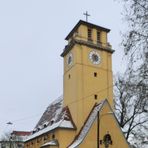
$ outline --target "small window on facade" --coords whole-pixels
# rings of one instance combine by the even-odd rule
[[[44,141],[48,139],[48,136],[46,134],[44,137]]]
[[[50,124],[51,126],[54,122],[54,120],[51,120]]]
[[[92,41],[92,29],[88,28],[88,41]]]
[[[40,141],[38,137],[37,142],[38,144]]]
[[[101,41],[101,35],[100,31],[97,31],[97,43],[100,43]]]
[[[94,77],[97,77],[97,72],[94,72]]]
[[[55,135],[53,133],[52,138],[53,139],[55,139]]]
[[[94,97],[95,100],[99,97],[95,94]]]
[[[70,73],[68,76],[69,80],[71,77]]]
[[[47,124],[44,124],[44,128],[48,127],[47,126]]]

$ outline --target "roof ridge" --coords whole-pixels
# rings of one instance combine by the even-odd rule
[[[63,100],[63,95],[62,95],[58,97],[57,98],[50,102],[49,106],[52,104],[56,104],[58,100]],[[48,108],[48,107],[47,106],[47,108]]]
[[[41,116],[40,119],[34,128],[33,132],[34,131],[36,131],[36,129],[44,126],[45,123],[47,127],[48,123],[49,125],[50,123],[49,119],[52,119],[52,117],[49,118],[49,113],[53,111],[53,108],[55,111],[55,107],[56,105],[59,112],[60,114],[63,104],[63,95],[60,96],[54,100],[50,102],[48,106]],[[57,109],[56,112],[53,113],[56,113],[58,115]],[[50,116],[53,116],[51,113]],[[48,115],[48,119],[47,121],[47,117]],[[56,118],[55,119],[56,121]]]

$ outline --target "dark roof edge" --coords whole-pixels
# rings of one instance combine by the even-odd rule
[[[68,40],[76,30],[81,24],[86,25],[89,27],[103,30],[107,32],[110,32],[110,29],[99,26],[85,21],[81,20],[74,26],[74,27],[71,31],[67,36],[65,39],[66,40]]]

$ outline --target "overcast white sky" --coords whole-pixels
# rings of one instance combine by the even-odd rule
[[[113,0],[72,0],[74,1],[66,0],[58,1],[60,0],[0,0],[0,134],[11,129],[14,130],[32,130],[38,120],[50,102],[62,94],[63,88],[63,63],[60,55],[66,43],[64,39],[78,21],[81,19],[86,20],[82,13],[87,10],[91,15],[88,21],[111,29],[109,36],[109,40],[113,47],[116,51],[113,56],[113,69],[114,73],[123,69],[120,63],[122,56],[119,45],[121,40],[120,37],[120,33],[124,27],[121,14],[122,9],[121,5]],[[9,121],[13,122],[12,126],[5,124]]]

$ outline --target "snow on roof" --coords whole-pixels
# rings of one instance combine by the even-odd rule
[[[48,132],[57,128],[61,128],[74,129],[76,128],[74,123],[73,122],[70,112],[68,107],[64,107],[62,106],[63,104],[63,100],[62,98],[58,98],[58,99],[51,103],[46,110],[39,121],[34,130],[34,132],[24,141],[28,141],[37,137]]]
[[[68,145],[68,148],[77,148],[78,146],[79,145],[80,145],[86,136],[95,120],[98,114],[98,113],[102,107],[105,101],[105,100],[100,103],[96,105],[95,105],[88,118],[84,125],[80,131],[80,132],[76,137],[76,138],[69,147]]]
[[[52,140],[42,145],[41,147],[50,146],[58,146],[59,145],[58,140],[54,139],[56,140]]]
[[[52,123],[53,124],[57,120],[59,115],[62,111],[63,107],[62,109],[63,103],[63,97],[61,96],[58,98],[49,105],[43,114],[39,121],[35,127],[33,131],[35,132],[44,128],[45,127],[46,127]]]
[[[48,132],[57,128],[65,128],[74,129],[75,128],[72,123],[71,121],[67,121],[63,119],[63,120],[58,121],[60,122],[54,123],[54,124],[43,129],[29,136],[25,141],[28,141],[37,137],[43,134]]]

